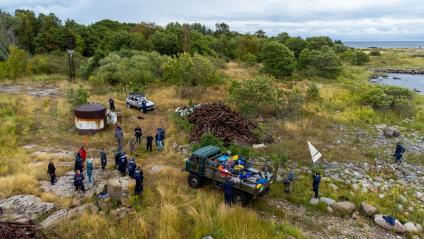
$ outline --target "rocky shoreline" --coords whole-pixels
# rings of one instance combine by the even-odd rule
[[[424,70],[416,69],[402,69],[384,68],[377,68],[379,69],[374,69],[374,72],[381,73],[391,73],[408,74],[424,74]]]

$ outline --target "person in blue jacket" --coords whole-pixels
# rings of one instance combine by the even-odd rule
[[[392,156],[395,156],[396,160],[397,163],[401,163],[402,161],[403,155],[406,150],[405,149],[401,143],[398,143],[395,150],[395,154]]]
[[[121,157],[118,167],[118,170],[121,172],[122,176],[126,176],[126,173],[128,161],[126,153],[124,152]]]
[[[82,158],[81,158],[79,153],[77,153],[75,159],[74,171],[80,170],[78,171],[83,172],[83,162]]]
[[[92,175],[94,168],[93,162],[91,158],[89,158],[88,160],[87,158],[86,167],[86,173],[88,178],[88,182],[91,183],[92,183]]]
[[[319,188],[321,177],[319,173],[315,173],[313,176],[313,184],[314,198],[318,198],[319,190]]]
[[[74,176],[74,185],[76,189],[74,190],[76,191],[80,191],[85,192],[84,182],[83,184],[84,177],[82,173],[81,174],[80,170],[77,170],[75,175]]]
[[[231,206],[232,204],[233,194],[233,190],[232,183],[229,177],[228,177],[224,183],[223,186],[224,194],[224,198],[225,204]]]
[[[135,195],[140,195],[143,190],[143,185],[144,177],[143,172],[140,167],[137,167],[134,174],[136,183],[135,188]]]
[[[128,168],[128,175],[132,178],[134,178],[134,174],[137,166],[134,158],[131,158],[129,161],[127,168]]]

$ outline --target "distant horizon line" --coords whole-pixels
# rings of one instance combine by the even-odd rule
[[[340,40],[343,42],[424,42],[424,40]]]

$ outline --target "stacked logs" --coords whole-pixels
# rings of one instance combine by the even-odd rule
[[[194,126],[190,136],[190,141],[195,142],[199,142],[202,136],[207,133],[210,133],[224,141],[234,141],[238,143],[253,144],[258,142],[258,138],[252,131],[257,128],[257,125],[250,121],[244,118],[238,113],[232,110],[221,103],[213,103],[211,104],[203,104],[198,108],[188,117],[188,121]]]
[[[17,239],[38,238],[44,238],[44,236],[40,231],[39,233],[40,228],[39,226],[31,223],[6,222],[0,222],[0,238],[9,239]]]

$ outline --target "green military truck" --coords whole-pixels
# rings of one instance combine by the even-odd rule
[[[192,188],[198,188],[206,183],[210,183],[219,188],[222,189],[223,184],[226,180],[227,176],[222,174],[222,173],[217,167],[216,163],[220,157],[224,155],[218,147],[212,146],[205,146],[193,152],[190,158],[185,161],[185,170],[189,172],[188,183]],[[244,180],[238,180],[238,182],[233,183],[233,200],[234,202],[245,206],[250,200],[263,195],[267,193],[271,184],[275,181],[277,175],[271,174],[265,183],[258,185],[259,184],[249,183]],[[259,175],[259,170],[252,168],[245,169],[250,170]],[[230,174],[230,177],[234,177],[237,178],[237,175]]]

